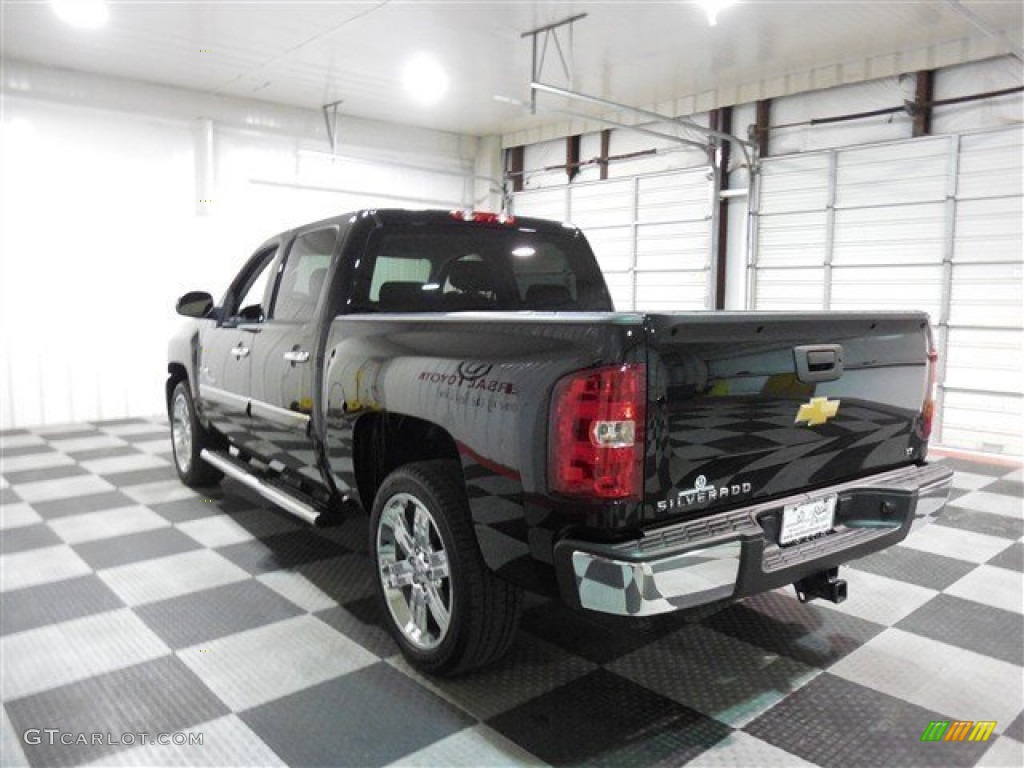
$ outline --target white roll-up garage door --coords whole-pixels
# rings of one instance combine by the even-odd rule
[[[513,212],[519,215],[570,221],[584,231],[600,263],[617,309],[659,311],[705,309],[711,307],[714,287],[711,259],[714,221],[712,208],[713,186],[705,166],[698,168],[519,192],[513,195]]]
[[[761,309],[920,309],[930,313],[942,357],[938,441],[947,446],[1014,454],[1024,451],[1024,242],[1022,238],[1022,135],[1019,128],[961,136],[928,137],[891,143],[764,159],[757,213],[749,306]]]

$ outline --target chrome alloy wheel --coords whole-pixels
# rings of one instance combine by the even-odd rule
[[[175,461],[180,471],[187,474],[190,468],[191,462],[193,440],[191,420],[187,398],[184,392],[178,392],[173,401],[171,427]]]
[[[382,510],[376,534],[376,551],[379,574],[390,613],[407,640],[417,649],[431,650],[439,646],[447,634],[451,618],[452,597],[448,558],[435,520],[423,503],[410,494],[398,493],[389,499]]]

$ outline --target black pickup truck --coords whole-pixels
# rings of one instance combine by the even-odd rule
[[[599,267],[582,233],[571,225],[488,213],[370,210],[321,221],[279,234],[259,247],[216,303],[209,293],[191,292],[178,300],[178,313],[193,318],[170,343],[166,394],[177,469],[184,484],[200,487],[228,474],[312,525],[327,525],[360,506],[369,512],[369,545],[382,612],[403,653],[422,670],[444,675],[470,669],[499,657],[513,640],[523,589],[554,594],[574,608],[635,617],[673,611],[794,584],[801,599],[845,599],[846,583],[837,577],[838,565],[895,544],[945,505],[952,473],[925,460],[932,417],[936,359],[926,314],[917,313],[615,313]]]

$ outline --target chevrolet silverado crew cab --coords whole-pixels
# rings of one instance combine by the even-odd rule
[[[369,210],[307,225],[273,236],[255,251],[218,301],[199,291],[181,297],[176,310],[192,319],[170,343],[166,394],[177,470],[185,485],[200,486],[231,476],[312,525],[327,525],[361,506],[369,512],[369,548],[381,612],[402,651],[420,669],[440,675],[467,670],[499,657],[512,642],[523,589],[553,594],[575,609],[645,617],[795,584],[799,598],[841,601],[847,594],[837,566],[897,543],[945,505],[952,472],[926,462],[936,361],[926,314],[916,313],[615,312],[599,267],[583,234],[571,225],[495,214]]]

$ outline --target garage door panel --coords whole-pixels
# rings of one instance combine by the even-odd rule
[[[827,214],[823,211],[761,216],[758,223],[759,241],[758,264],[765,267],[790,266],[816,266],[824,264],[827,241]]]
[[[1020,455],[1024,450],[1024,398],[1018,395],[990,394],[980,394],[950,390],[945,391],[941,416],[942,422],[942,443],[979,451]]]
[[[927,312],[933,321],[937,321],[941,313],[942,266],[937,265],[920,267],[856,267],[834,268],[832,274],[831,310],[918,310]]]
[[[679,269],[698,270],[707,268],[710,254],[710,230],[704,222],[685,222],[666,224],[645,224],[637,227],[637,270],[672,270]]]
[[[820,153],[765,159],[762,163],[760,213],[766,214],[801,211],[824,210],[828,203],[829,171],[829,155]]]
[[[570,218],[573,224],[583,229],[590,227],[617,226],[630,225],[633,219],[633,184],[631,180],[592,183],[570,187]]]
[[[679,271],[656,272],[636,273],[636,309],[650,311],[672,311],[707,309],[707,277],[704,271],[687,272]]]
[[[1021,328],[1024,324],[1024,268],[1018,264],[976,265],[954,265],[953,270],[951,294],[950,321],[952,325]]]
[[[642,222],[658,222],[704,220],[710,219],[712,186],[706,171],[702,169],[676,173],[637,178],[637,221]]]
[[[879,208],[853,209],[837,211],[835,217],[833,264],[922,263],[937,263],[942,261],[945,248],[946,211],[944,202]]]
[[[983,200],[958,201],[956,212],[954,258],[955,262],[999,261],[1024,262],[1024,197],[1009,197]]]
[[[981,330],[952,328],[949,332],[945,385],[952,388],[995,391],[1009,393],[1019,392],[1024,378],[1024,331],[1017,329],[997,329]]]
[[[1008,130],[970,135],[961,137],[957,189],[957,198],[962,199],[1011,196],[1019,196],[1021,192],[1021,180],[1024,175],[1024,137],[1019,127]]]
[[[549,219],[557,221],[568,221],[567,210],[567,192],[565,186],[556,188],[516,193],[513,199],[513,211],[515,215]]]
[[[618,311],[631,311],[633,308],[633,295],[632,277],[630,273],[606,273],[604,276],[611,296],[614,308]]]
[[[836,208],[895,205],[911,202],[940,201],[946,198],[950,147],[950,139],[937,139],[917,140],[864,148],[843,150],[838,153],[836,203]]]
[[[759,269],[756,293],[756,308],[767,310],[819,310],[823,308],[825,295],[824,286],[824,268],[820,269]]]
[[[632,226],[585,229],[585,234],[597,258],[602,270],[606,272],[623,271],[630,269],[632,264],[633,238],[633,230]]]

